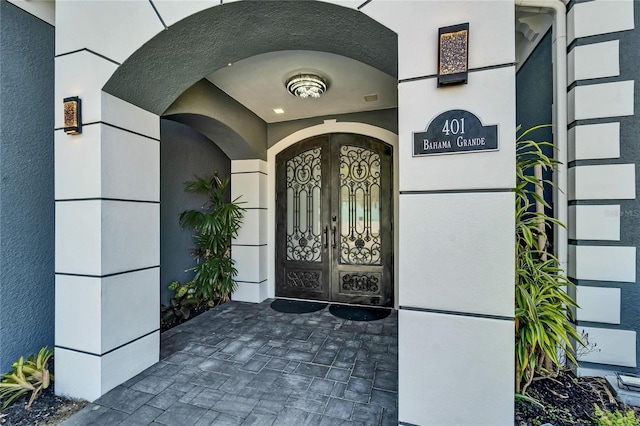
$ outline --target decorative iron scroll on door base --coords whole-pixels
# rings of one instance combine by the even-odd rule
[[[287,271],[286,278],[287,276],[287,286],[294,288],[306,289],[311,290],[320,290],[321,284],[321,273],[317,272],[303,271]]]
[[[374,294],[379,294],[380,286],[381,274],[359,274],[347,273],[345,274],[341,274],[341,291],[344,292]]]

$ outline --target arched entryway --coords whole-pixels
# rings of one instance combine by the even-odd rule
[[[246,210],[244,227],[232,249],[239,275],[236,299],[256,302],[274,294],[275,280],[270,278],[274,260],[269,256],[274,240],[268,218],[272,213],[269,150],[286,138],[327,121],[372,123],[391,135],[380,140],[397,139],[397,34],[356,9],[328,3],[276,1],[272,2],[235,2],[202,10],[171,25],[138,48],[121,64],[111,60],[108,65],[110,76],[99,92],[83,96],[100,98],[101,107],[93,111],[94,102],[86,102],[85,116],[112,130],[93,133],[89,122],[81,139],[94,139],[114,151],[124,132],[130,156],[123,161],[121,174],[111,172],[116,156],[95,157],[94,170],[102,171],[102,187],[115,190],[57,201],[58,279],[57,364],[58,392],[93,399],[157,361],[158,330],[157,313],[159,282],[160,255],[158,220],[160,202],[158,159],[159,116],[187,125],[214,141],[231,160],[232,197],[242,196]],[[311,68],[327,72],[331,87],[314,114],[314,107],[290,108],[291,120],[268,118],[256,105],[235,94],[225,75],[254,67],[257,62],[266,67],[284,58],[292,65],[297,58],[316,61]],[[108,291],[108,297],[87,297],[80,303],[93,313],[81,333],[75,333],[79,319],[71,308],[78,298],[71,295],[88,279],[97,293]],[[102,266],[95,271],[72,256],[64,247],[77,247],[87,243],[101,247],[92,261]],[[378,104],[367,103],[364,97],[372,94],[368,87],[357,93],[358,79],[363,82],[382,81],[393,90],[379,93]],[[79,214],[99,230],[97,234],[82,231],[73,221]],[[251,98],[258,98],[269,83],[259,81]],[[83,51],[77,57],[99,62],[90,52]],[[287,71],[295,72],[310,65],[303,62]],[[276,84],[287,95],[286,90],[279,74]],[[88,371],[80,377],[75,373],[77,365]],[[63,163],[77,161],[72,157],[60,157]],[[330,101],[343,108],[331,110]],[[108,186],[113,178],[119,185]],[[127,293],[117,290],[129,286]],[[376,78],[362,78],[363,73]]]
[[[158,361],[158,304],[160,257],[159,230],[159,122],[163,113],[212,135],[228,133],[241,145],[231,159],[232,196],[242,195],[247,212],[243,231],[232,247],[239,271],[237,299],[257,302],[274,294],[275,188],[275,154],[287,145],[321,133],[390,133],[373,137],[388,143],[397,140],[398,161],[395,223],[401,236],[395,251],[402,290],[395,299],[399,306],[399,421],[414,424],[505,424],[513,419],[513,214],[515,98],[514,1],[477,2],[423,1],[233,1],[221,3],[145,1],[110,2],[65,1],[56,3],[56,106],[67,96],[82,97],[83,135],[65,135],[60,107],[55,122],[56,204],[56,392],[93,399]],[[272,100],[264,91],[268,77],[282,91],[288,76],[309,67],[322,73],[333,57],[356,78],[341,87],[342,79],[330,79],[324,102],[334,95],[357,97],[360,107],[298,115],[304,108],[288,109],[298,114],[291,120],[269,118],[278,105],[259,111],[245,106],[256,100]],[[414,158],[411,151],[412,132],[419,132],[443,110],[470,110],[485,122],[498,125],[499,151]],[[467,85],[438,88],[438,28],[466,22],[471,26]],[[354,90],[370,80],[361,70],[389,78],[398,103],[376,111],[375,92]],[[230,87],[222,89],[227,74],[238,75],[243,65],[258,72],[242,79],[247,101],[238,102]],[[268,72],[279,57],[299,58],[324,57],[321,63],[291,67],[284,73]],[[186,93],[196,85],[212,88],[210,98],[191,97]],[[469,402],[463,408],[451,401],[452,393]],[[336,105],[350,105],[341,98]]]

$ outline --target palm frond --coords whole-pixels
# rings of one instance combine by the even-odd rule
[[[515,295],[516,339],[515,345],[516,363],[516,392],[524,394],[534,376],[549,373],[540,360],[547,359],[558,368],[562,367],[558,354],[558,349],[563,348],[569,360],[575,362],[573,341],[584,346],[583,340],[573,325],[571,308],[578,308],[577,302],[566,292],[566,287],[574,284],[565,276],[558,259],[546,250],[541,244],[547,241],[546,233],[553,225],[566,226],[558,220],[534,209],[535,204],[539,203],[546,208],[550,208],[549,203],[536,192],[536,188],[541,189],[552,187],[552,182],[537,178],[531,174],[536,165],[545,170],[552,170],[559,162],[544,153],[542,148],[550,146],[555,149],[551,143],[545,141],[539,142],[526,138],[535,131],[550,125],[540,125],[527,130],[518,136],[516,142],[516,156],[517,160],[515,198],[516,232],[516,272]]]

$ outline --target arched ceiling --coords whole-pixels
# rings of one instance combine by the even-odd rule
[[[266,53],[248,58],[216,71],[207,77],[208,80],[251,111],[267,123],[295,120],[312,117],[393,108],[397,107],[397,79],[373,67],[347,57],[325,52],[297,51],[280,51]],[[298,98],[290,94],[285,87],[286,80],[297,73],[310,71],[317,72],[328,80],[328,90],[318,99],[309,98],[305,99]],[[364,99],[368,95],[375,95],[376,100]],[[276,113],[275,108],[280,108],[284,112]]]
[[[195,83],[203,78],[240,61],[267,53],[292,50],[330,53],[354,60],[373,68],[393,78],[397,78],[397,34],[357,10],[319,1],[239,1],[208,8],[173,25],[150,40],[124,62],[105,85],[103,90],[135,105],[160,115],[184,92]]]

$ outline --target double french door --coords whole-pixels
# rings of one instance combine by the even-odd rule
[[[390,146],[373,138],[352,134],[328,134],[305,140],[283,151],[277,156],[276,233],[276,296],[382,306],[393,306],[393,241],[392,150]]]

